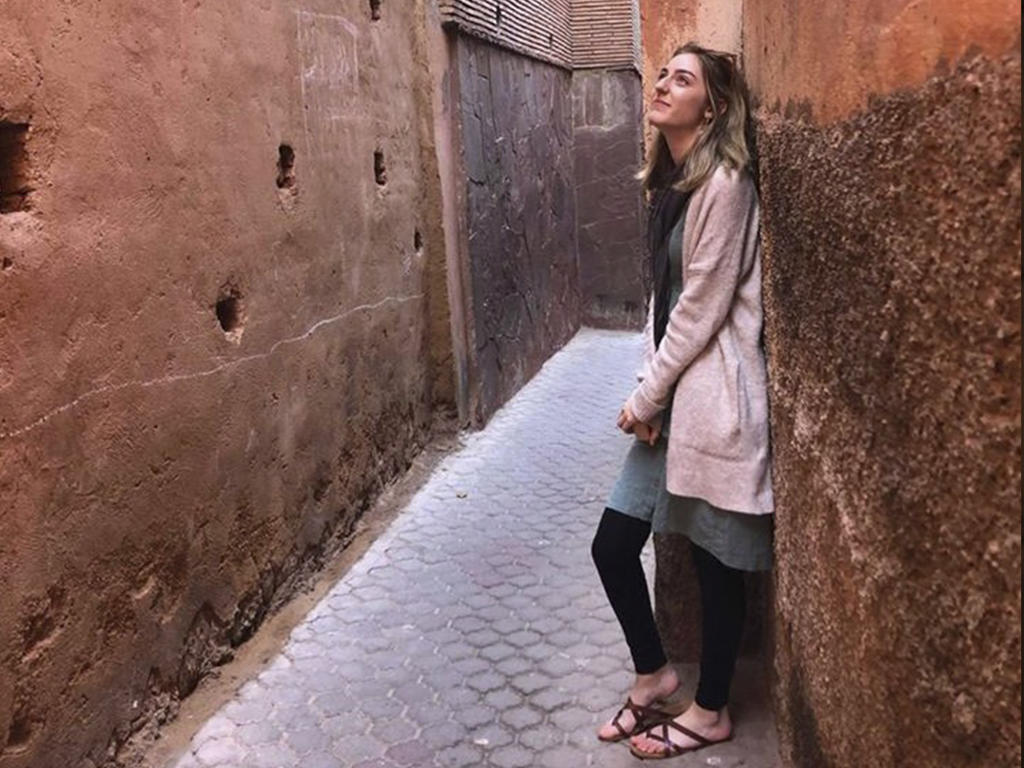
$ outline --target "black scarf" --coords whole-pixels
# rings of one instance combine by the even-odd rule
[[[655,190],[650,203],[647,231],[648,247],[652,272],[654,296],[654,317],[653,328],[655,349],[659,344],[666,331],[670,309],[671,281],[669,246],[671,231],[685,210],[690,194],[677,191],[671,184],[676,178],[672,178]]]

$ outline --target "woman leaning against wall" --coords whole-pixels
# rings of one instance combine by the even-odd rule
[[[728,712],[729,691],[745,618],[744,573],[772,567],[772,501],[766,372],[762,343],[761,259],[758,238],[758,200],[751,173],[746,89],[732,56],[689,43],[676,50],[658,76],[647,118],[657,132],[641,181],[650,201],[648,236],[654,288],[644,336],[644,358],[639,381],[618,415],[618,427],[636,436],[600,521],[591,549],[605,590],[623,629],[637,673],[624,705],[597,733],[603,741],[629,740],[634,755],[649,759],[671,757],[730,739],[733,725]],[[685,534],[690,540],[700,591],[703,627],[699,683],[693,703],[686,707],[677,675],[665,656],[650,603],[639,554],[652,530]]]

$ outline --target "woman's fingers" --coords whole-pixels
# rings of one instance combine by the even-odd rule
[[[623,408],[620,412],[617,419],[617,424],[618,428],[628,433],[632,431],[632,423],[631,415],[629,414],[627,409]]]
[[[631,412],[628,406],[623,406],[620,412],[618,424],[620,428],[627,433],[632,433],[637,423],[637,421]]]
[[[653,447],[656,443],[661,434],[660,425],[652,425],[635,419],[628,406],[623,406],[617,418],[617,427],[628,434],[633,433],[640,440],[647,443]]]

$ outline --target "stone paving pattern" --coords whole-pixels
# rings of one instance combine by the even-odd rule
[[[632,677],[628,652],[590,558],[590,540],[631,438],[616,431],[614,419],[631,386],[640,348],[637,334],[584,329],[479,432],[467,435],[462,449],[448,456],[391,526],[295,630],[279,656],[202,727],[174,768],[458,768],[464,766],[570,768],[639,765],[625,746],[598,743],[593,730],[619,706]],[[776,750],[770,717],[757,704],[749,706],[732,742],[672,761],[672,765],[776,766]],[[650,544],[644,565],[653,567]]]

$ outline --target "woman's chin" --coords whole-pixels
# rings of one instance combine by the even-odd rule
[[[653,109],[654,110],[649,110],[646,116],[647,121],[652,127],[661,128],[665,121],[664,115],[661,114],[661,110]]]

